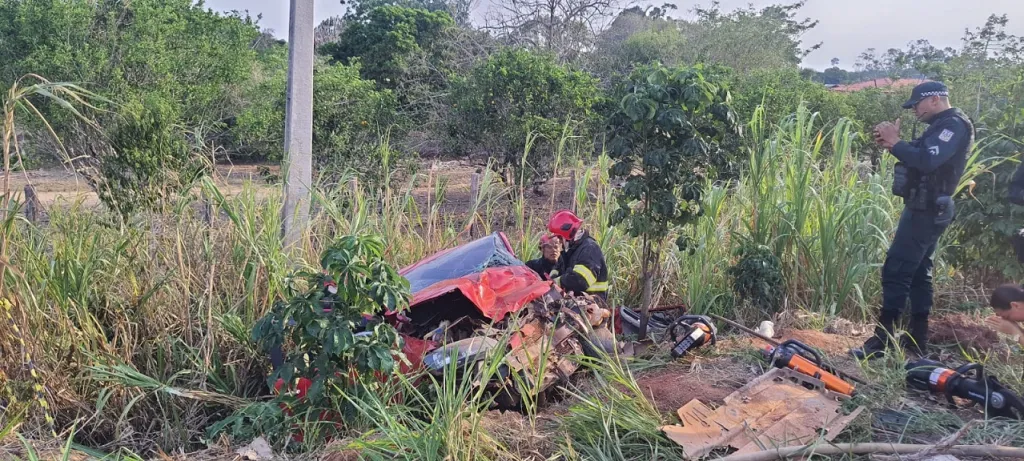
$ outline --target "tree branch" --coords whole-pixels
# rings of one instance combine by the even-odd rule
[[[816,445],[784,447],[755,453],[727,456],[719,461],[772,461],[797,456],[807,456],[811,454],[823,455],[888,453],[895,454],[913,454],[928,450],[934,450],[933,454],[947,454],[956,456],[981,457],[1024,458],[1024,448],[1017,448],[989,445],[960,445],[944,447],[937,445],[898,444],[878,443],[846,443],[821,446]]]

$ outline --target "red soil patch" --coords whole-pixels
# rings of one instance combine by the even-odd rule
[[[661,413],[674,414],[676,410],[691,400],[696,399],[712,406],[722,403],[724,398],[743,385],[748,380],[743,377],[754,375],[747,367],[728,358],[723,357],[710,360],[698,365],[698,369],[691,371],[691,366],[675,362],[663,368],[644,373],[636,378],[637,385]]]
[[[989,350],[1000,347],[1005,348],[997,333],[986,326],[984,320],[961,314],[951,314],[930,320],[930,328],[929,343],[936,345],[959,345],[965,349]]]
[[[813,330],[805,330],[789,329],[782,332],[782,336],[783,340],[794,339],[830,355],[843,355],[847,353],[849,349],[862,345],[863,339],[859,337],[835,335]]]

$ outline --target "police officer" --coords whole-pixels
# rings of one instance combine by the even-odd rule
[[[563,239],[566,243],[566,248],[561,257],[552,276],[558,285],[568,292],[577,295],[588,293],[607,301],[607,292],[609,288],[607,268],[602,250],[594,238],[582,228],[583,221],[569,210],[563,210],[555,213],[549,220],[548,228],[551,233]]]
[[[954,214],[952,197],[964,171],[967,156],[972,147],[975,134],[973,124],[961,110],[950,106],[947,87],[940,82],[925,82],[915,87],[909,100],[903,105],[903,109],[913,109],[916,119],[929,125],[920,137],[909,142],[899,139],[900,122],[884,122],[875,127],[876,142],[899,160],[894,171],[893,193],[904,199],[904,208],[882,269],[883,302],[874,335],[861,348],[850,351],[858,359],[878,357],[890,346],[895,334],[895,325],[909,297],[911,308],[909,335],[900,338],[901,345],[921,355],[926,352],[928,337],[928,319],[932,305],[932,256],[939,238],[952,221]]]

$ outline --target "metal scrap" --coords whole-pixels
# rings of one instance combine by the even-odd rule
[[[820,381],[789,369],[774,368],[726,397],[723,405],[714,410],[695,398],[677,411],[683,425],[668,425],[660,428],[668,437],[683,448],[687,459],[701,458],[717,448],[733,447],[737,454],[757,452],[773,447],[807,443],[818,438],[830,441],[862,412],[863,407],[859,407],[849,415],[842,415],[840,405],[848,396],[827,390]]]

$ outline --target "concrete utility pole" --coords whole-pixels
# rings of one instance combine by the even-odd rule
[[[290,0],[289,49],[289,61],[285,126],[285,159],[283,163],[285,182],[283,213],[283,241],[285,249],[289,249],[299,242],[308,224],[310,203],[312,174],[313,78],[314,0]]]

